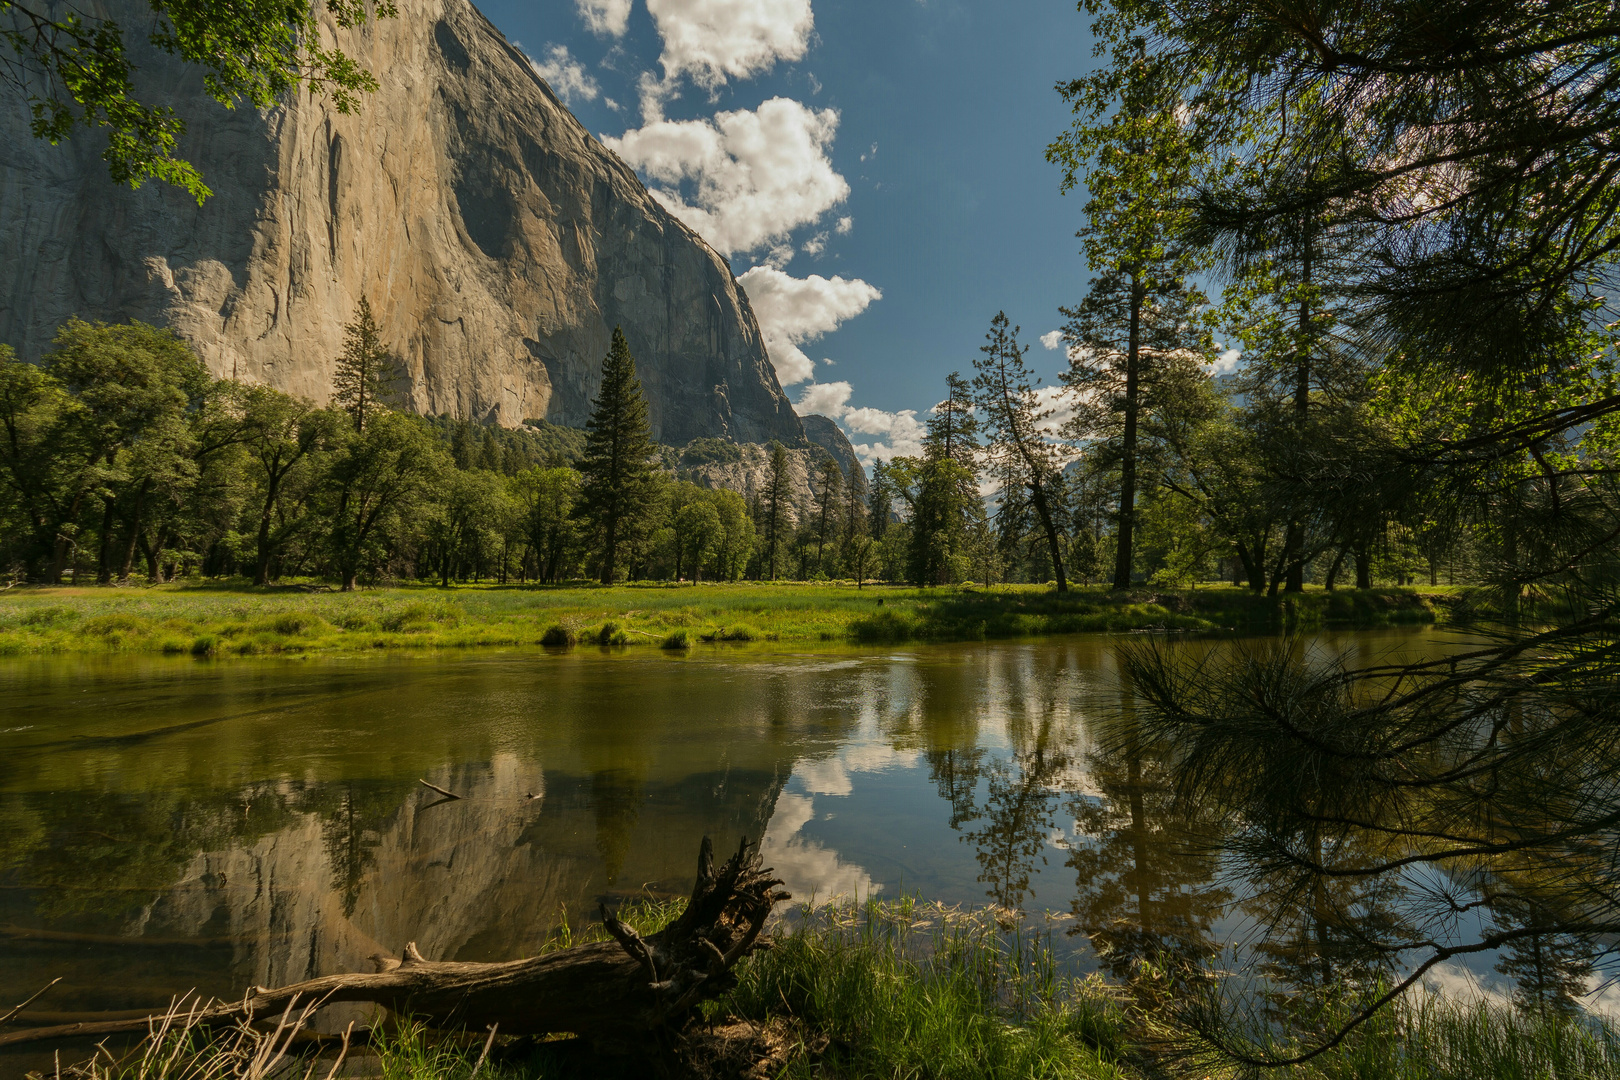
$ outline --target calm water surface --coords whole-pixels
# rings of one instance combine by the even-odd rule
[[[63,1019],[90,1011],[153,1009],[191,987],[218,996],[352,968],[415,939],[430,959],[504,959],[528,954],[561,924],[591,918],[598,902],[687,892],[701,836],[711,834],[720,848],[762,836],[767,858],[797,898],[911,894],[1056,918],[1075,965],[1089,968],[1141,937],[1207,950],[1244,936],[1244,913],[1208,856],[1196,854],[1167,813],[1150,762],[1112,760],[1093,745],[1096,719],[1110,707],[1114,639],[1094,635],[1057,641],[820,652],[700,651],[688,656],[633,650],[212,663],[151,658],[41,658],[0,665],[0,985],[18,995],[63,975],[35,1015]],[[1442,632],[1408,629],[1325,636],[1314,643],[1366,662],[1434,654],[1449,646]],[[442,802],[419,778],[466,796]]]

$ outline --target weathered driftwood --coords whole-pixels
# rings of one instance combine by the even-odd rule
[[[710,839],[702,840],[697,881],[685,912],[667,928],[643,938],[602,907],[603,923],[613,939],[515,961],[490,963],[432,961],[422,956],[413,942],[406,945],[401,959],[376,957],[377,972],[330,975],[274,989],[253,987],[240,1002],[214,1004],[197,1014],[202,1023],[232,1023],[256,1017],[269,1019],[294,1008],[343,1002],[373,1003],[441,1027],[463,1027],[480,1031],[497,1024],[502,1035],[577,1034],[595,1042],[642,1033],[683,1021],[700,1001],[717,996],[733,985],[732,967],[760,944],[760,935],[775,904],[790,897],[760,864],[759,848],[747,842],[716,872]],[[32,1041],[144,1031],[150,1018],[70,1024],[0,1033],[0,1046]]]

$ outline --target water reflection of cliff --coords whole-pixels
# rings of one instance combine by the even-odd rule
[[[1217,875],[1218,823],[1191,821],[1177,809],[1162,754],[1095,741],[1096,719],[1122,713],[1106,640],[1086,640],[844,655],[718,656],[698,662],[593,655],[317,668],[223,666],[159,678],[77,675],[114,708],[77,709],[60,687],[23,701],[26,744],[0,738],[0,981],[30,987],[64,974],[45,1011],[144,1008],[192,986],[217,994],[357,967],[414,939],[429,957],[488,960],[531,953],[561,921],[593,919],[597,901],[685,892],[700,837],[763,836],[766,855],[800,898],[920,892],[932,899],[1065,914],[1108,972],[1128,976],[1139,958],[1209,958],[1238,925],[1265,921],[1256,899],[1237,909],[1233,893],[1256,891]],[[1303,918],[1254,950],[1281,983],[1321,983],[1344,970],[1351,930],[1344,912],[1389,914],[1399,897],[1325,894],[1293,907]],[[1525,962],[1561,979],[1554,940]],[[419,776],[467,797],[447,804],[416,782]]]
[[[550,774],[511,755],[484,763],[433,772],[427,778],[466,797],[447,803],[417,784],[352,781],[243,790],[235,807],[218,798],[148,802],[125,799],[89,812],[38,800],[7,800],[6,820],[26,819],[39,846],[19,852],[13,830],[5,895],[8,984],[23,985],[66,973],[70,986],[52,994],[54,1010],[142,1008],[193,985],[214,993],[236,993],[249,984],[274,985],[337,970],[365,969],[372,954],[394,955],[411,939],[431,958],[500,959],[533,951],[565,916],[577,924],[604,898],[681,891],[688,886],[700,838],[707,832],[723,842],[763,832],[780,785],[770,770],[731,770],[664,783],[628,781],[621,773]]]

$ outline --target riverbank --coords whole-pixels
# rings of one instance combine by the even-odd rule
[[[1435,622],[1449,598],[1444,590],[1393,589],[1310,591],[1278,601],[1227,586],[1182,590],[1139,589],[1119,594],[1085,586],[1060,594],[1045,586],[947,587],[929,589],[851,584],[741,583],[736,584],[396,587],[341,593],[314,586],[167,585],[148,588],[17,587],[0,594],[0,655],[130,652],[230,656],[582,644],[686,648],[754,642],[797,644],[828,642],[970,641],[1093,631],[1262,631],[1283,627],[1361,627]]]
[[[704,1006],[702,1021],[654,1052],[662,1075],[702,1080],[749,1077],[927,1077],[954,1080],[1133,1080],[1179,1076],[1227,1079],[1243,1074],[1184,1023],[1188,1001],[1210,985],[1205,977],[1144,962],[1126,984],[1064,974],[1052,948],[1053,924],[1007,928],[988,910],[972,911],[903,899],[803,912],[792,933],[779,926],[771,948],[745,961],[733,992]],[[1386,1009],[1326,1053],[1271,1073],[1287,1080],[1495,1080],[1502,1077],[1620,1078],[1620,1033],[1604,1021],[1520,1013],[1498,1004],[1451,1002],[1417,990]],[[415,1023],[396,1021],[356,1036],[343,1047],[342,1075],[430,1080],[552,1080],[646,1075],[647,1061],[605,1061],[574,1040],[545,1041],[434,1033]],[[278,1039],[243,1028],[205,1036],[180,1021],[168,1034],[127,1051],[134,1057],[164,1058],[172,1070],[141,1076],[216,1075],[210,1068],[231,1055],[271,1057]],[[1297,1031],[1272,1028],[1268,1043],[1251,1049],[1281,1059],[1308,1050],[1351,1011],[1302,1009]],[[339,1048],[330,1036],[317,1058],[286,1031],[278,1049],[298,1064],[289,1073],[327,1075]],[[678,913],[678,903],[622,913],[646,934]],[[80,1075],[107,1080],[132,1074],[99,1063]],[[584,935],[557,938],[554,947],[605,938],[594,925]]]

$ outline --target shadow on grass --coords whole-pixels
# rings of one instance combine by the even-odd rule
[[[848,629],[853,640],[865,643],[984,640],[1083,632],[1251,630],[1340,626],[1357,627],[1433,623],[1437,614],[1426,596],[1403,590],[1361,590],[1311,593],[1275,598],[1238,589],[1093,591],[991,591],[942,589],[936,595],[926,596],[910,610],[888,608],[852,619]]]

